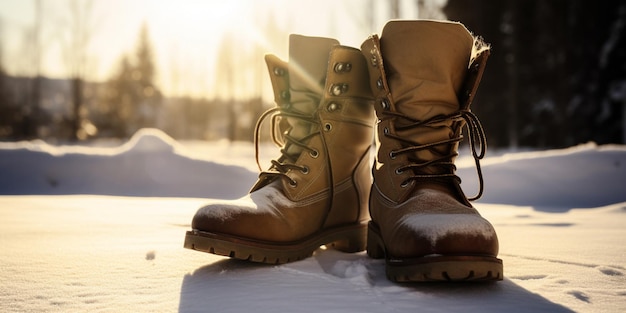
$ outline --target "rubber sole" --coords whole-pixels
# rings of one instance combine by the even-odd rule
[[[487,256],[458,256],[460,255],[448,256],[442,255],[413,258],[395,258],[387,254],[385,250],[385,246],[377,226],[370,221],[368,228],[367,254],[371,257],[377,259],[385,258],[386,262],[386,274],[389,280],[396,282],[486,282],[499,281],[503,279],[503,265],[502,260],[495,257]]]
[[[296,261],[311,256],[313,252],[323,245],[345,252],[353,253],[365,250],[366,246],[367,224],[357,224],[324,230],[302,240],[288,243],[259,241],[227,235],[213,233],[197,230],[187,231],[184,243],[185,248],[238,259],[267,264],[279,264]]]

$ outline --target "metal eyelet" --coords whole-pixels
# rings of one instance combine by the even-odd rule
[[[408,181],[403,181],[400,185],[401,188],[405,188],[409,186],[410,185],[410,181],[406,180]]]
[[[384,85],[383,87],[383,81],[381,76],[376,82],[376,85],[378,89],[383,89]]]
[[[330,89],[330,93],[335,96],[338,96],[348,91],[348,84],[333,84]]]
[[[309,172],[310,172],[308,167],[307,166],[303,166],[305,167],[302,167],[300,171],[302,172],[300,173],[307,175],[305,174],[309,174]]]
[[[281,91],[280,95],[281,99],[288,100],[286,99],[290,99],[290,92],[287,90],[283,90],[285,91]]]
[[[389,100],[385,98],[384,97],[381,101],[381,107],[385,110],[389,110],[390,106]]]
[[[276,67],[273,69],[273,73],[277,76],[281,76],[285,75],[286,71],[284,68],[280,67]]]
[[[477,72],[479,71],[480,67],[480,63],[475,63],[472,67],[472,71]]]
[[[390,132],[388,127],[384,127],[383,129],[383,133],[386,135],[388,135]]]
[[[312,158],[316,159],[315,158],[319,157],[319,151],[315,150],[313,150],[309,152],[309,154]]]
[[[391,151],[390,150],[389,155],[390,159],[395,160],[397,156],[395,152]]]
[[[324,129],[327,133],[328,132],[332,130],[332,125],[329,123],[325,123],[324,125]]]
[[[290,179],[289,184],[289,186],[293,188],[297,187],[297,181],[296,181],[292,179]]]
[[[404,171],[400,168],[398,168],[395,170],[395,174],[398,175],[402,175]]]
[[[345,72],[349,72],[350,71],[352,67],[351,63],[336,62],[334,66],[334,71],[337,73]]]
[[[339,104],[335,103],[336,102],[332,102],[328,104],[327,107],[326,106],[328,112],[333,112],[339,110],[340,107]]]

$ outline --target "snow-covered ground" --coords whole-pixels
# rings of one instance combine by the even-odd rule
[[[394,284],[385,278],[383,261],[369,259],[364,253],[348,254],[320,248],[313,257],[298,262],[277,266],[253,264],[183,249],[182,245],[185,232],[196,209],[215,199],[237,197],[246,193],[256,177],[252,146],[248,144],[177,142],[156,130],[143,130],[122,146],[98,145],[88,147],[48,145],[42,142],[0,143],[0,312],[419,312],[626,312],[626,197],[626,147],[588,144],[561,150],[510,153],[498,152],[484,160],[483,169],[486,182],[486,194],[475,206],[495,225],[499,236],[505,272],[505,281],[491,284]],[[475,191],[476,179],[472,160],[462,156],[458,162],[464,187],[470,195]],[[267,162],[277,151],[269,147],[263,149],[263,159]]]

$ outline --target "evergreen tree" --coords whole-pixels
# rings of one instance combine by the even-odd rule
[[[481,116],[490,142],[501,147],[516,142],[521,146],[560,147],[590,141],[601,143],[622,143],[626,102],[626,30],[626,3],[617,1],[556,0],[552,1],[530,0],[478,0],[472,1],[450,0],[444,11],[449,19],[463,22],[469,29],[483,36],[492,46],[492,53],[473,109]]]
[[[107,95],[103,105],[99,109],[98,127],[103,135],[124,138],[130,136],[139,129],[145,127],[156,127],[157,113],[160,107],[162,96],[155,83],[155,74],[154,55],[149,38],[147,26],[144,24],[140,32],[134,56],[131,58],[124,56],[120,59],[117,70],[109,81]]]
[[[154,84],[155,74],[154,55],[149,37],[148,28],[146,24],[143,24],[139,36],[135,55],[136,61],[134,79],[136,79],[138,84],[141,89],[143,94],[143,98],[150,98],[153,96],[156,89]]]
[[[135,53],[135,60],[132,76],[136,90],[137,102],[137,111],[135,116],[135,129],[133,131],[143,127],[156,127],[157,115],[161,102],[162,97],[155,85],[156,72],[155,69],[153,48],[149,38],[148,26],[144,23],[141,28]]]

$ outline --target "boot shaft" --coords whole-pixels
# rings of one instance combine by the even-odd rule
[[[374,114],[365,61],[359,49],[341,46],[331,39],[291,36],[290,63],[271,56],[266,56],[277,106],[263,113],[255,129],[255,140],[258,155],[259,132],[264,118],[270,118],[273,126],[272,138],[281,148],[281,154],[267,171],[262,171],[257,182],[248,195],[239,199],[210,204],[198,210],[192,222],[193,233],[189,234],[185,246],[207,252],[268,263],[277,263],[297,260],[312,254],[322,244],[353,252],[364,250],[366,225],[369,219],[367,205],[371,185],[369,149],[372,143]]]
[[[384,59],[384,65],[386,76],[386,81],[390,89],[395,111],[417,120],[427,120],[439,115],[447,115],[459,110],[459,104],[458,95],[464,81],[469,62],[473,44],[473,38],[463,25],[457,23],[429,21],[396,21],[386,24],[380,39],[380,53]]]
[[[418,188],[425,187],[446,190],[451,193],[461,202],[469,204],[458,184],[458,178],[454,175],[458,144],[461,139],[461,130],[470,117],[469,106],[477,87],[488,53],[488,49],[482,52],[478,66],[470,65],[476,51],[474,38],[464,26],[458,23],[427,21],[393,21],[386,24],[380,39],[375,35],[363,43],[362,52],[369,61],[370,83],[376,99],[376,113],[379,119],[377,138],[377,156],[374,171],[374,178],[382,192],[395,202],[401,202],[409,197]],[[484,140],[484,135],[477,135],[471,131],[470,138],[479,137]],[[480,128],[477,119],[472,119],[472,127],[476,125]]]
[[[289,81],[291,109],[299,112],[311,114],[317,109],[323,93],[324,84],[328,74],[327,66],[332,48],[340,44],[338,41],[330,38],[302,36],[302,35],[293,34],[289,36],[289,72],[290,74]]]
[[[277,106],[273,118],[277,119],[274,132],[277,137],[277,142],[283,145],[284,156],[277,160],[282,163],[294,163],[299,169],[294,168],[283,173],[287,178],[282,181],[284,193],[291,199],[296,201],[322,193],[332,192],[335,187],[344,184],[349,189],[355,189],[354,182],[359,180],[358,193],[367,194],[371,181],[368,166],[362,166],[372,142],[374,114],[372,93],[369,87],[367,64],[359,49],[339,45],[333,40],[321,38],[292,35],[290,39],[290,62],[285,62],[272,55],[265,56]],[[263,173],[253,190],[257,189],[274,180],[277,175],[271,174],[268,180]],[[268,172],[275,172],[283,169],[272,167]],[[298,145],[293,143],[294,139],[299,141]]]
[[[327,76],[327,65],[329,61],[329,53],[333,47],[339,44],[335,39],[319,37],[311,37],[292,34],[289,38],[289,83],[290,111],[296,113],[307,115],[313,115],[320,103],[323,92],[324,82]],[[313,124],[296,118],[287,118],[292,128],[289,135],[296,139],[301,139],[305,137],[315,130]],[[288,148],[287,152],[291,154],[300,154],[302,149],[296,145],[292,145]]]

